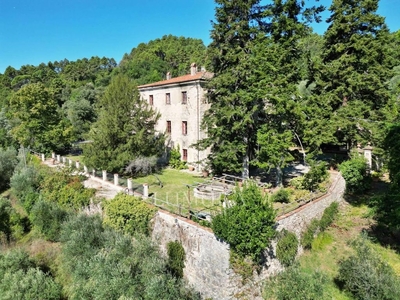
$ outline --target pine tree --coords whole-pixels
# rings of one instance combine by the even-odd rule
[[[389,42],[391,38],[383,17],[376,14],[379,0],[334,0],[330,8],[331,15],[327,21],[329,26],[324,36],[325,40],[322,58],[323,63],[318,71],[314,70],[312,79],[317,83],[317,96],[309,107],[308,114],[313,116],[313,120],[309,124],[309,142],[317,144],[322,141],[331,142],[346,143],[350,146],[358,142],[370,140],[374,131],[372,123],[363,120],[373,121],[382,119],[380,110],[386,106],[390,97],[386,82],[392,77],[390,70],[394,67]],[[314,137],[320,135],[325,137],[319,140]]]
[[[249,161],[254,157],[257,140],[256,134],[261,122],[264,107],[264,103],[255,85],[257,78],[251,60],[253,43],[257,36],[264,33],[259,29],[263,22],[262,18],[263,8],[260,4],[261,0],[240,0],[236,1],[224,0],[216,0],[216,18],[211,35],[213,41],[210,46],[210,51],[213,55],[212,60],[212,66],[215,73],[208,86],[211,105],[210,109],[205,113],[203,127],[208,131],[208,137],[201,142],[201,146],[206,147],[211,146],[212,153],[209,157],[213,171],[217,173],[228,172],[238,173],[242,171],[243,177],[247,179],[249,172]]]
[[[127,165],[130,161],[139,156],[148,156],[159,155],[163,152],[164,140],[162,136],[156,134],[154,127],[161,115],[148,106],[147,102],[141,99],[137,88],[129,78],[123,75],[117,75],[111,82],[100,101],[99,118],[92,128],[90,134],[91,143],[84,148],[85,162],[91,166],[113,172],[121,172]]]

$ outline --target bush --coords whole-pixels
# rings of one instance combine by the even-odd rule
[[[122,230],[123,232],[131,234],[138,233],[149,234],[149,222],[156,212],[155,208],[144,202],[139,198],[120,193],[112,201],[104,202],[105,215],[104,219],[104,223],[118,230]]]
[[[328,299],[332,299],[327,294],[327,290],[326,286],[328,281],[325,275],[318,271],[308,272],[302,271],[298,265],[290,267],[285,271],[277,276],[269,280],[264,289],[264,299],[289,300],[300,300],[307,299],[311,300]]]
[[[30,300],[39,299],[61,299],[61,286],[54,282],[53,278],[37,268],[26,253],[18,250],[14,250],[4,255],[0,254],[0,294],[1,299],[26,299]]]
[[[172,168],[180,170],[185,169],[186,169],[186,162],[181,160],[180,148],[179,145],[175,148],[171,149],[170,154],[169,164]]]
[[[400,282],[393,269],[382,260],[377,253],[375,253],[364,238],[360,238],[353,243],[356,254],[344,260],[339,263],[339,274],[337,279],[343,289],[351,294],[356,299],[400,299]]]
[[[52,241],[58,241],[62,223],[66,220],[68,214],[55,203],[52,203],[41,200],[38,200],[32,208],[29,218],[33,226],[49,240]]]
[[[318,162],[311,160],[310,163],[310,167],[311,165],[309,172],[304,175],[303,184],[304,188],[311,191],[314,191],[318,189],[320,183],[321,183],[326,179],[328,178],[329,174],[326,169],[326,163],[324,162]]]
[[[306,230],[303,234],[301,240],[301,244],[303,248],[307,249],[311,249],[312,247],[312,243],[317,232],[319,228],[319,220],[315,219],[314,218],[308,226]]]
[[[28,166],[21,169],[13,174],[10,181],[10,185],[12,189],[13,193],[20,201],[24,207],[27,211],[29,213],[33,205],[37,200],[39,196],[37,192],[41,178],[39,171],[35,166]]]
[[[297,236],[293,233],[284,229],[280,232],[277,245],[276,251],[276,255],[281,264],[287,267],[291,265],[292,265],[295,260],[298,248],[299,241],[298,240]]]
[[[338,209],[339,205],[337,202],[334,202],[330,204],[330,206],[325,209],[323,215],[320,220],[319,223],[319,227],[321,231],[325,231],[333,222],[336,218],[339,211]]]
[[[146,176],[153,173],[155,171],[157,163],[157,159],[155,156],[149,157],[139,156],[129,163],[129,165],[127,166],[125,171],[130,174],[134,176]]]
[[[16,150],[12,148],[4,149],[0,148],[0,191],[3,191],[9,187],[10,181],[11,176],[12,177],[13,173],[18,161],[17,159],[17,155]]]
[[[184,249],[182,245],[179,241],[175,241],[173,242],[169,242],[167,245],[167,253],[168,257],[167,264],[167,268],[174,277],[179,278],[183,278],[183,269],[185,265],[184,263],[185,259],[185,253]]]
[[[249,255],[254,262],[259,262],[261,254],[270,243],[271,239],[275,236],[275,229],[274,229],[276,213],[267,197],[263,196],[257,184],[250,181],[244,183],[242,190],[238,186],[234,193],[228,199],[235,204],[231,207],[227,208],[220,214],[213,218],[212,224],[212,228],[216,236],[230,244],[231,249],[243,258]]]
[[[3,233],[6,238],[7,241],[9,241],[11,236],[11,212],[12,208],[10,202],[6,199],[0,197],[0,233]]]
[[[282,188],[277,191],[277,192],[272,195],[272,200],[273,202],[288,203],[290,202],[290,192],[286,189]]]
[[[295,188],[296,189],[297,189],[301,190],[305,188],[304,183],[304,176],[299,176],[294,178],[293,178],[289,181],[289,185]]]
[[[367,173],[368,168],[367,163],[365,158],[361,156],[357,153],[353,153],[350,160],[344,162],[340,164],[339,169],[342,175],[346,182],[346,191],[350,193],[362,193],[366,191],[370,186],[370,177]]]

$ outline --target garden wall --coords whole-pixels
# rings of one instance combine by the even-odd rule
[[[261,283],[268,277],[282,270],[282,267],[274,255],[276,243],[272,243],[271,248],[265,251],[266,260],[259,274],[255,274],[251,283],[242,284],[240,276],[236,275],[229,266],[229,246],[216,238],[212,231],[191,221],[160,210],[153,220],[153,229],[152,236],[159,244],[162,251],[166,254],[167,242],[176,240],[181,242],[186,254],[184,277],[195,289],[201,293],[204,299],[210,298],[220,300],[240,298],[242,294],[247,299],[261,299]],[[277,230],[286,229],[295,233],[299,236],[312,219],[321,217],[325,208],[335,201],[341,201],[345,187],[345,182],[340,173],[334,173],[331,187],[327,194],[277,219]]]

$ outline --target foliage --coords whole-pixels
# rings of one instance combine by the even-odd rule
[[[290,193],[288,189],[280,188],[277,192],[272,195],[272,199],[271,199],[273,202],[288,203],[290,202]]]
[[[182,245],[179,241],[173,241],[167,243],[167,257],[168,255],[167,264],[167,268],[172,275],[177,278],[183,278],[183,269],[185,266],[185,253],[184,249]]]
[[[6,239],[9,240],[11,235],[11,223],[10,216],[12,208],[10,202],[2,197],[0,197],[0,237],[1,237],[1,233],[5,235]],[[1,238],[0,240],[1,243]]]
[[[194,62],[200,65],[206,65],[206,49],[202,40],[193,38],[179,37],[171,35],[166,35],[160,38],[150,41],[147,43],[141,43],[135,48],[133,48],[129,54],[125,54],[120,64],[120,71],[134,80],[136,84],[140,85],[158,81],[165,79],[165,73],[170,72],[173,78],[175,77],[187,74],[187,69],[190,64]]]
[[[305,188],[304,185],[304,176],[298,176],[293,178],[292,178],[289,183],[290,185],[291,186],[295,188],[296,189],[301,190]]]
[[[172,168],[180,170],[185,169],[186,169],[186,162],[181,160],[181,157],[179,143],[176,148],[171,149],[170,153],[169,164]]]
[[[80,180],[79,176],[74,175],[70,175],[70,169],[62,169],[57,171],[49,170],[47,175],[45,175],[41,184],[41,193],[46,201],[57,203],[61,207],[65,209],[71,209],[78,210],[89,204],[90,200],[94,195],[96,189],[86,189]]]
[[[269,244],[275,233],[273,226],[275,223],[275,212],[270,201],[267,197],[263,196],[257,184],[250,181],[244,183],[242,190],[238,186],[234,193],[229,198],[235,205],[224,210],[223,213],[213,218],[212,224],[212,228],[217,237],[222,239],[229,243],[232,250],[242,257],[249,256],[256,262],[260,262],[260,256],[264,250]]]
[[[15,120],[11,133],[14,138],[24,147],[30,147],[41,152],[48,152],[55,151],[60,152],[68,148],[72,140],[72,128],[68,121],[62,118],[58,111],[58,106],[50,91],[42,84],[38,83],[34,83],[23,86],[19,91],[12,95],[8,115],[9,119]]]
[[[183,287],[182,281],[173,277],[167,271],[165,259],[161,258],[157,248],[148,237],[140,236],[133,237],[103,227],[100,216],[87,216],[82,214],[71,218],[63,227],[62,236],[63,245],[60,270],[64,279],[66,296],[70,299],[180,299],[199,299],[198,295]]]
[[[326,232],[320,232],[312,242],[311,248],[316,251],[320,251],[321,250],[325,247],[333,242],[333,236]]]
[[[368,170],[367,163],[364,157],[355,153],[351,157],[351,159],[340,164],[339,169],[342,175],[346,182],[346,191],[350,193],[361,193],[366,191],[370,186],[370,180],[367,170]]]
[[[311,249],[312,247],[312,243],[317,232],[319,228],[319,220],[315,219],[314,218],[308,226],[307,226],[306,230],[303,234],[301,238],[301,245],[306,249]]]
[[[400,282],[398,278],[391,267],[379,257],[364,238],[358,238],[352,245],[356,253],[348,258],[339,263],[339,274],[337,279],[341,284],[344,290],[350,292],[355,299],[399,299],[400,295]]]
[[[87,165],[95,167],[97,169],[121,173],[133,158],[141,156],[158,156],[162,154],[164,150],[164,135],[155,133],[155,125],[160,118],[160,114],[152,109],[145,100],[141,99],[138,90],[132,81],[127,76],[119,75],[113,78],[99,102],[98,119],[94,124],[89,134],[89,138],[93,141],[84,146],[84,160]]]
[[[297,254],[298,246],[299,242],[297,237],[296,234],[295,234],[284,229],[283,231],[278,234],[278,240],[276,250],[276,255],[281,264],[287,267],[293,264],[295,260]]]
[[[61,286],[55,282],[51,276],[45,273],[35,266],[33,262],[29,258],[27,253],[19,250],[14,250],[4,254],[0,254],[0,293],[2,299],[27,299],[31,300],[38,299],[61,299]]]
[[[157,165],[157,159],[155,156],[149,157],[139,156],[130,162],[126,169],[125,168],[126,173],[137,176],[146,176],[153,173],[156,169]]]
[[[155,208],[144,202],[139,198],[120,193],[112,201],[104,202],[104,213],[105,211],[104,223],[118,230],[132,234],[136,233],[149,234],[149,222],[156,212]]]
[[[4,191],[9,186],[10,180],[14,171],[14,169],[17,164],[17,157],[15,149],[10,148],[6,149],[4,149],[0,148],[0,191]]]
[[[324,35],[324,44],[320,63],[311,65],[310,81],[316,83],[314,97],[309,98],[309,104],[306,108],[305,113],[313,118],[308,118],[308,130],[306,139],[310,143],[319,145],[323,143],[347,143],[350,147],[355,146],[358,141],[364,143],[374,141],[379,142],[383,126],[379,126],[385,118],[383,111],[384,107],[388,104],[391,96],[387,87],[387,82],[392,76],[392,69],[397,63],[392,54],[394,50],[392,39],[383,17],[377,14],[379,0],[363,0],[359,1],[347,0],[333,1],[329,9],[328,28]]]
[[[333,222],[336,218],[339,211],[338,209],[339,205],[338,202],[334,202],[330,204],[330,206],[325,209],[323,214],[319,222],[319,227],[321,231],[325,231]]]
[[[310,170],[304,175],[303,184],[305,188],[311,191],[315,191],[324,180],[328,178],[329,174],[326,169],[326,166],[324,162],[318,162],[311,160],[310,163]]]
[[[229,260],[230,264],[230,267],[234,270],[235,274],[239,274],[242,278],[242,282],[243,284],[248,280],[252,278],[254,269],[257,267],[254,263],[252,259],[249,257],[243,257],[231,250],[230,252],[230,256]]]
[[[299,300],[308,299],[312,300],[325,299],[330,299],[326,288],[327,280],[326,276],[319,271],[305,272],[298,265],[294,265],[268,282],[264,289],[264,295],[265,299],[271,299],[271,298],[279,300]]]
[[[52,241],[58,241],[60,233],[62,223],[67,219],[67,215],[66,211],[61,208],[55,203],[48,202],[40,200],[34,204],[30,213],[29,218],[33,226],[49,240]]]

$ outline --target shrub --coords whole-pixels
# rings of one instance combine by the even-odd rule
[[[27,211],[29,213],[33,205],[37,200],[39,196],[37,192],[41,178],[39,171],[36,167],[28,165],[27,167],[23,167],[18,171],[14,173],[10,180],[10,185],[12,189],[13,193],[20,201],[24,207]]]
[[[276,255],[281,264],[287,267],[291,265],[292,265],[295,260],[298,248],[298,244],[299,244],[297,236],[293,233],[284,229],[280,232],[276,249]]]
[[[10,183],[10,178],[12,177],[13,173],[18,161],[17,160],[17,155],[16,150],[12,148],[4,149],[0,148],[0,191],[2,191],[8,188]]]
[[[360,193],[364,192],[369,188],[370,184],[370,178],[367,172],[368,169],[366,159],[357,153],[353,153],[350,160],[344,162],[340,164],[339,169],[342,175],[346,182],[346,191],[350,193]]]
[[[323,215],[320,220],[319,222],[319,226],[321,231],[325,231],[333,222],[336,218],[339,211],[338,209],[339,205],[337,202],[334,202],[330,204],[330,206],[325,209]]]
[[[306,230],[303,234],[301,240],[301,244],[303,248],[307,249],[311,249],[312,247],[312,243],[317,232],[319,228],[319,222],[317,219],[313,219],[309,225],[308,226]]]
[[[186,169],[186,162],[181,160],[180,148],[179,145],[175,148],[171,149],[170,153],[169,164],[172,168],[180,170],[185,169]]]
[[[377,253],[375,253],[364,238],[360,238],[353,243],[356,254],[344,260],[339,263],[339,274],[337,279],[343,289],[351,294],[356,299],[400,299],[400,282],[393,269],[382,260]]]
[[[318,187],[320,183],[321,183],[327,178],[328,178],[329,174],[326,169],[326,163],[324,162],[318,162],[311,160],[310,163],[310,167],[311,165],[309,172],[304,175],[303,184],[304,188],[311,191],[315,191]]]
[[[290,192],[286,189],[282,188],[277,191],[277,192],[272,195],[272,200],[273,202],[288,203],[290,202]]]
[[[122,230],[123,232],[131,234],[138,233],[149,234],[149,222],[156,212],[155,208],[144,202],[139,198],[120,193],[112,201],[104,202],[105,214],[104,223],[118,230]]]
[[[294,178],[293,178],[289,181],[289,185],[295,188],[300,190],[305,188],[304,185],[304,176],[299,176]]]
[[[38,269],[30,259],[27,253],[22,251],[15,250],[2,255],[0,253],[0,283],[1,299],[61,299],[61,286],[54,281],[52,277]]]
[[[157,163],[157,159],[155,156],[149,157],[139,156],[130,162],[128,166],[126,168],[126,172],[132,175],[137,176],[146,176],[154,172],[156,168]]]
[[[167,245],[167,253],[168,257],[167,264],[167,268],[174,277],[179,278],[183,278],[183,269],[185,265],[184,263],[185,259],[185,253],[184,249],[182,245],[179,241],[175,241],[173,242],[169,242]]]
[[[33,226],[49,240],[52,241],[58,241],[61,228],[61,224],[65,221],[67,217],[67,213],[62,209],[55,203],[52,203],[41,200],[38,200],[32,208],[29,218]]]
[[[269,244],[275,233],[274,227],[276,214],[267,196],[263,196],[257,184],[250,181],[244,183],[242,190],[238,186],[234,193],[228,199],[235,204],[231,207],[227,208],[220,214],[213,218],[212,224],[212,228],[216,236],[230,244],[231,249],[243,258],[250,255],[254,262],[259,262],[260,255]]]
[[[12,208],[10,202],[6,199],[0,197],[0,233],[3,233],[8,241],[10,241],[9,240],[11,236],[11,224],[10,217]]]
[[[269,280],[265,286],[264,291],[264,299],[289,300],[300,300],[307,299],[311,300],[328,299],[332,299],[327,294],[327,290],[326,286],[328,281],[327,276],[318,271],[308,272],[302,271],[298,265],[295,265],[290,267],[285,271],[277,276]]]

